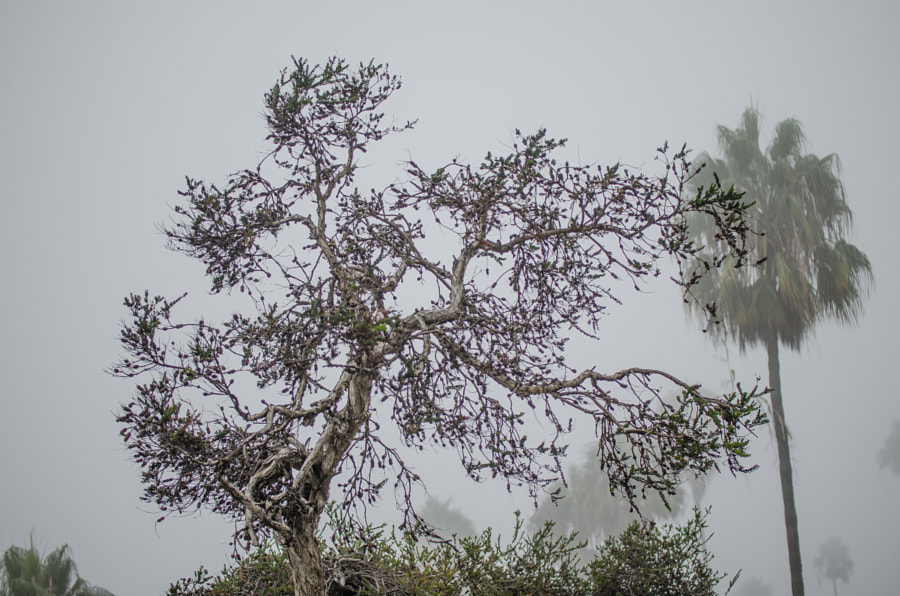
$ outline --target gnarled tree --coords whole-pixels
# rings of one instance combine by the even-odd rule
[[[272,152],[255,168],[235,173],[221,186],[188,179],[168,234],[172,247],[204,263],[215,294],[240,289],[244,309],[220,324],[174,317],[179,300],[138,293],[125,299],[131,314],[120,335],[126,352],[113,373],[146,379],[118,415],[125,441],[143,470],[144,498],[168,512],[205,507],[240,521],[235,537],[250,544],[273,534],[288,554],[296,594],[322,594],[324,581],[315,528],[335,486],[347,513],[378,498],[390,482],[410,529],[421,527],[409,497],[419,480],[391,435],[413,448],[433,443],[455,449],[470,477],[499,476],[536,493],[561,475],[560,461],[572,415],[595,423],[599,454],[612,486],[634,501],[644,489],[671,491],[685,472],[703,473],[722,462],[740,471],[749,430],[763,421],[753,391],[706,397],[697,385],[648,367],[606,372],[570,368],[564,348],[567,335],[577,331],[593,337],[618,286],[634,286],[659,273],[658,263],[670,255],[683,264],[694,258],[698,250],[687,240],[686,215],[703,212],[719,223],[720,237],[741,260],[747,232],[741,195],[711,186],[683,199],[688,167],[685,150],[670,156],[661,149],[664,173],[654,178],[613,167],[576,167],[554,159],[563,143],[544,134],[520,135],[507,156],[488,155],[478,167],[453,161],[431,173],[408,161],[403,180],[366,194],[355,185],[361,155],[374,143],[411,125],[388,124],[379,109],[400,84],[384,67],[370,62],[354,69],[337,57],[319,66],[297,59],[264,98]],[[426,229],[440,225],[455,233],[455,247],[426,243]],[[556,429],[549,436],[527,438],[522,429],[529,414]],[[388,417],[400,435],[381,432]]]

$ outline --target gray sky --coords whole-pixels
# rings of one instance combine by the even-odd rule
[[[897,110],[900,6],[893,2],[332,2],[51,2],[6,0],[0,8],[0,212],[3,290],[0,294],[0,549],[27,542],[30,531],[45,549],[69,542],[84,577],[121,595],[152,596],[203,564],[216,571],[227,560],[230,523],[211,514],[156,524],[155,510],[139,502],[139,476],[120,440],[113,413],[134,387],[103,372],[117,356],[122,297],[132,291],[203,293],[202,268],[167,250],[156,225],[166,220],[186,175],[216,181],[234,170],[254,165],[265,148],[261,97],[293,55],[319,62],[335,52],[352,61],[384,60],[405,82],[386,110],[399,120],[419,118],[417,129],[395,139],[370,158],[366,178],[383,185],[400,176],[397,161],[411,157],[427,167],[457,156],[472,161],[510,145],[512,129],[545,126],[553,136],[568,138],[571,155],[585,163],[623,162],[652,168],[655,149],[664,142],[714,151],[716,123],[734,127],[751,99],[763,112],[765,131],[787,116],[802,120],[814,153],[839,153],[855,222],[853,239],[873,262],[878,287],[858,328],[823,326],[801,355],[783,353],[782,369],[787,415],[794,439],[795,478],[808,594],[828,593],[828,584],[817,584],[812,560],[819,546],[833,534],[844,539],[856,564],[849,589],[858,594],[898,594],[899,478],[877,468],[874,456],[900,412],[895,376],[900,360],[900,326],[895,308],[900,276],[893,254],[900,204],[889,174],[896,169],[900,120]],[[602,368],[641,364],[701,379],[710,390],[724,390],[730,366],[746,382],[766,373],[764,353],[718,353],[683,315],[677,292],[660,284],[611,314],[604,342],[580,353]],[[745,478],[715,477],[706,496],[716,534],[711,543],[719,568],[761,578],[788,594],[788,572],[774,444],[766,432],[752,447],[761,470]],[[479,525],[509,526],[514,508],[528,509],[527,494],[504,495],[501,485],[469,486],[442,456],[433,479],[432,493],[457,505]]]

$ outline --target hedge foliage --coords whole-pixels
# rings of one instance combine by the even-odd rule
[[[728,577],[709,566],[714,556],[706,549],[708,538],[704,534],[707,513],[695,508],[693,518],[682,526],[645,521],[635,521],[619,536],[608,538],[587,565],[578,554],[587,546],[573,534],[557,536],[551,521],[532,534],[524,532],[518,512],[513,538],[505,545],[489,528],[476,537],[455,538],[446,542],[428,543],[383,527],[370,528],[358,538],[336,532],[331,541],[323,541],[323,558],[326,566],[328,596],[715,596],[715,587]],[[293,594],[284,555],[270,545],[253,553],[214,578],[203,567],[192,576],[171,585],[166,596],[276,596]],[[737,576],[727,585],[727,595]]]

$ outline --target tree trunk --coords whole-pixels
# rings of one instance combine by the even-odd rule
[[[779,354],[778,349],[778,338],[766,340],[768,360],[769,382],[774,420],[773,420],[779,461],[780,477],[781,481],[792,590],[792,596],[803,596],[804,594],[798,525],[798,519],[795,502],[792,475],[792,469],[788,436],[781,390]]]
[[[289,560],[294,596],[325,596],[325,586],[324,567],[318,542],[315,535],[317,523],[306,523],[294,533],[294,538],[291,544],[286,544],[285,547]]]
[[[372,378],[367,374],[355,374],[352,378],[347,389],[348,395],[347,405],[331,418],[302,468],[311,470],[302,489],[307,493],[308,509],[301,514],[302,518],[295,523],[291,536],[286,537],[285,549],[288,555],[292,581],[295,596],[325,596],[325,584],[324,567],[316,534],[321,514],[329,499],[329,486],[355,436],[367,418],[370,401]]]

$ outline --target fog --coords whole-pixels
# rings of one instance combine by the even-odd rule
[[[400,161],[412,157],[426,169],[455,157],[471,161],[511,146],[512,130],[546,127],[552,136],[568,138],[572,160],[653,169],[656,148],[664,143],[717,152],[716,124],[734,128],[751,101],[763,114],[764,144],[775,123],[792,116],[803,122],[812,153],[838,153],[854,222],[851,240],[871,258],[877,286],[857,327],[822,324],[800,354],[782,350],[781,372],[792,451],[807,594],[832,593],[811,562],[821,545],[834,535],[846,545],[856,567],[842,594],[898,594],[899,478],[875,459],[900,413],[895,375],[900,369],[900,322],[896,310],[900,273],[893,256],[900,206],[894,181],[900,134],[897,78],[899,5],[893,2],[457,2],[453,3],[393,2],[50,2],[7,0],[0,7],[0,213],[3,290],[0,294],[0,550],[34,541],[47,550],[68,542],[83,577],[118,594],[155,595],[202,565],[217,572],[229,559],[232,524],[209,513],[156,523],[158,512],[140,501],[140,477],[118,434],[114,412],[135,387],[104,372],[120,354],[117,337],[124,295],[145,289],[167,295],[205,292],[202,267],[167,249],[158,225],[165,222],[187,175],[217,182],[236,169],[254,166],[266,147],[261,97],[293,55],[318,62],[335,53],[351,61],[386,61],[405,84],[386,107],[389,117],[419,123],[368,157],[364,184],[385,185],[401,176]],[[728,389],[730,372],[746,384],[766,375],[765,353],[718,349],[684,313],[677,287],[660,282],[611,311],[600,343],[576,343],[579,362],[606,371],[631,364],[666,369],[716,392]],[[779,595],[791,592],[774,439],[766,429],[750,446],[759,469],[748,476],[713,476],[706,494],[716,568],[763,580]],[[450,454],[427,453],[411,464],[428,472],[429,494],[458,508],[480,529],[490,525],[508,533],[516,508],[529,515],[534,506],[524,491],[507,494],[502,483],[468,483]],[[591,434],[580,427],[571,438],[579,455]],[[390,498],[376,519],[391,519]]]

